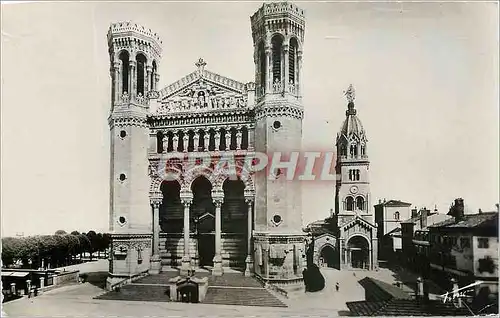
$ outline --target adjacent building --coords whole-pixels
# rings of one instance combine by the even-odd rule
[[[422,275],[426,279],[429,275],[430,266],[429,259],[430,244],[429,239],[429,231],[428,226],[452,218],[451,216],[438,213],[437,208],[432,212],[425,208],[418,210],[416,209],[412,209],[412,218],[401,222],[402,252],[402,259],[406,267],[407,267]]]
[[[493,295],[498,295],[498,212],[482,212],[477,214],[465,215],[464,210],[463,199],[456,199],[449,213],[453,218],[428,226],[430,248],[429,255],[431,274],[435,280],[445,285],[453,278],[457,279],[461,287],[474,281],[484,282],[475,289],[478,294]]]
[[[375,216],[375,222],[377,225],[378,229],[379,259],[386,259],[392,257],[395,251],[400,251],[402,247],[401,230],[401,221],[405,220],[411,217],[411,210],[410,212],[411,203],[404,202],[399,200],[392,200],[386,201],[385,198],[382,202],[380,199],[378,204],[374,206]]]

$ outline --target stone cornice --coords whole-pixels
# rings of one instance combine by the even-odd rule
[[[255,110],[255,119],[258,120],[264,117],[289,117],[299,119],[303,119],[304,115],[304,111],[302,107],[298,107],[294,105],[288,104],[284,104],[273,106],[275,105],[267,105],[267,102],[258,106]]]

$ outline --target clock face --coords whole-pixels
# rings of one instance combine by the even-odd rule
[[[358,190],[357,186],[353,186],[350,188],[350,192],[354,194],[355,194],[359,191]]]

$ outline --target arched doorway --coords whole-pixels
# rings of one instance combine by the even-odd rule
[[[347,244],[349,261],[350,267],[352,268],[369,269],[369,243],[365,237],[359,236],[354,236],[349,239]]]
[[[324,267],[334,268],[336,267],[337,257],[335,251],[335,249],[330,245],[326,245],[321,249],[320,256],[320,261]]]
[[[232,180],[228,178],[223,182],[224,202],[221,208],[221,212],[222,246],[231,246],[231,249],[227,248],[224,252],[230,253],[230,267],[244,268],[247,251],[247,240],[248,226],[247,217],[248,209],[245,202],[244,193],[245,184],[240,179]]]
[[[191,188],[193,195],[193,203],[190,212],[190,218],[194,221],[189,223],[192,225],[191,231],[197,234],[199,266],[213,266],[213,259],[215,255],[215,238],[214,234],[215,228],[215,222],[214,218],[215,212],[215,207],[213,203],[211,193],[212,189],[212,185],[206,177],[200,176],[193,181]]]
[[[183,215],[184,207],[180,199],[180,184],[176,181],[163,181],[160,187],[163,197],[159,212],[160,238],[165,238],[165,243],[160,244],[159,248],[161,254],[168,255],[168,261],[170,264],[175,266],[182,259],[182,253],[178,253],[178,245],[182,244],[183,220]]]
[[[180,199],[180,184],[176,181],[163,181],[160,187],[160,189],[163,195],[163,200],[160,209],[160,225],[161,231],[166,233],[177,234],[182,233],[183,221],[183,206]]]

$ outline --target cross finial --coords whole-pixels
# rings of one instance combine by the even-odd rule
[[[355,92],[354,88],[352,84],[350,84],[348,88],[344,93],[349,103],[353,103],[355,99]]]
[[[203,70],[207,63],[205,62],[203,58],[199,58],[199,59],[195,64],[196,67],[197,65],[198,70]]]

